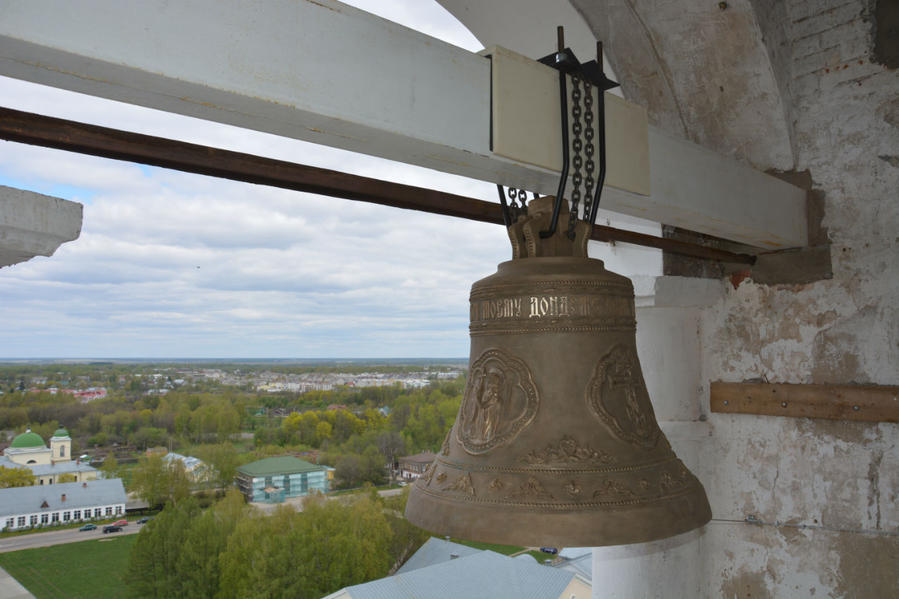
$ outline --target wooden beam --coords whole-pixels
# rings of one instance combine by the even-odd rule
[[[444,215],[503,225],[500,204],[454,194],[344,173],[337,171],[183,142],[49,117],[4,108],[0,108],[0,139],[173,169],[181,171],[365,202]],[[596,224],[591,239],[605,242],[618,241],[700,258],[747,264],[754,263],[755,257]]]
[[[769,415],[799,418],[820,418],[824,419],[899,423],[899,386],[860,385],[790,384],[740,383],[712,382],[710,391],[712,412],[721,413]]]
[[[106,0],[45,0],[30,2],[0,0],[0,74],[102,97],[341,148],[547,194],[556,192],[558,172],[491,152],[490,60],[333,0],[269,0],[262,5],[232,0],[110,2]],[[804,191],[682,140],[671,140],[649,128],[650,197],[624,184],[628,177],[609,172],[608,177],[619,184],[603,191],[602,208],[765,248],[806,245]]]

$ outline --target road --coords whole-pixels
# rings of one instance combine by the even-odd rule
[[[136,534],[142,526],[135,523],[129,523],[121,532],[102,534],[102,525],[95,530],[82,532],[77,529],[70,529],[39,533],[34,533],[4,538],[0,542],[0,553],[15,551],[26,549],[104,538],[112,538],[128,534]]]

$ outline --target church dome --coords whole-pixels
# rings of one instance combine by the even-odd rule
[[[10,448],[44,448],[45,446],[43,439],[37,434],[29,430],[15,437],[10,446]]]
[[[68,437],[70,436],[68,432],[65,428],[59,428],[54,432],[53,437],[55,438],[64,437]]]

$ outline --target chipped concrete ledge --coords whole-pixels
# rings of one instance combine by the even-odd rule
[[[52,256],[58,247],[63,243],[77,239],[81,231],[83,206],[78,203],[37,193],[4,186],[0,186],[0,267],[7,266],[29,260],[37,255]]]

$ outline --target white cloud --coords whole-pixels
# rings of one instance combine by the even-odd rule
[[[70,153],[4,142],[0,144],[0,181],[39,191],[50,186],[66,189],[65,198],[86,201],[82,237],[63,245],[52,258],[39,258],[0,270],[0,306],[5,320],[0,357],[217,357],[466,356],[468,349],[467,294],[473,281],[487,275],[511,253],[503,230],[496,226],[147,167]],[[352,153],[2,78],[0,96],[7,107],[292,161],[493,200],[493,185]],[[366,2],[352,4],[474,50],[477,42],[434,3],[395,0]]]

